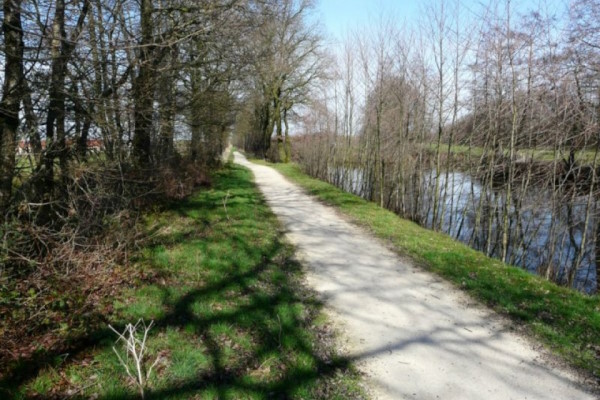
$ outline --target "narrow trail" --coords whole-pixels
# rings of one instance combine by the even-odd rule
[[[321,294],[334,319],[341,327],[346,345],[345,354],[356,362],[359,368],[367,374],[373,397],[379,399],[477,399],[571,399],[575,400],[596,398],[583,390],[569,372],[547,365],[541,353],[526,340],[511,332],[507,324],[492,312],[478,305],[449,284],[401,259],[366,232],[344,220],[332,208],[322,205],[271,168],[250,163],[240,153],[235,153],[235,162],[252,169],[257,184],[275,213],[284,224],[287,237],[298,247],[300,260],[307,266],[308,283]]]

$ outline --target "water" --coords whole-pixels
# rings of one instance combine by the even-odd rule
[[[596,291],[595,232],[598,216],[593,214],[588,227],[586,244],[581,255],[579,255],[583,234],[587,204],[587,196],[569,196],[553,205],[551,191],[543,188],[531,187],[522,193],[518,189],[513,192],[513,201],[508,209],[509,223],[509,234],[508,259],[510,263],[521,267],[531,272],[549,276],[558,283],[565,283],[570,272],[574,275],[573,287],[584,292],[592,293]],[[443,173],[439,178],[439,196],[438,221],[442,220],[441,230],[464,243],[498,258],[502,255],[503,210],[506,204],[506,191],[485,189],[476,178],[461,172],[452,172],[447,175]],[[412,210],[411,217],[427,227],[433,227],[433,195],[435,184],[435,175],[432,170],[421,175],[420,187],[414,185],[408,188],[405,198],[405,209]],[[369,199],[373,193],[373,186],[363,169],[338,169],[329,170],[329,181],[345,190]],[[578,258],[580,259],[578,269],[574,270]],[[594,210],[598,209],[597,204],[591,204]]]

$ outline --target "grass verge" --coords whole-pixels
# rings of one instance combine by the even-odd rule
[[[535,161],[542,162],[553,162],[557,156],[552,148],[538,148],[526,149],[516,149],[517,156],[526,160],[531,158]],[[453,144],[450,149],[453,154],[465,156],[470,153],[474,157],[479,157],[484,153],[484,148],[479,146],[472,146]],[[593,162],[595,151],[588,149],[583,149],[575,151],[575,161],[583,165],[590,164]],[[566,159],[569,154],[568,149],[563,149],[561,154],[558,155],[558,161],[562,163],[562,159]],[[425,148],[433,152],[436,148],[436,144],[424,144]],[[447,144],[441,143],[441,149],[442,153],[446,153],[448,148]],[[504,154],[505,158],[509,156],[509,150],[505,149]]]
[[[573,366],[591,376],[594,384],[600,385],[600,297],[586,295],[554,284],[515,267],[506,265],[464,245],[443,234],[428,230],[401,218],[395,214],[361,198],[343,191],[327,183],[310,177],[303,173],[296,164],[269,164],[291,180],[325,203],[334,206],[379,237],[390,242],[398,253],[409,257],[423,267],[440,275],[500,313],[509,317],[523,327],[555,354],[560,356]]]
[[[228,166],[213,177],[213,186],[166,210],[147,216],[146,229],[152,240],[137,255],[133,267],[147,277],[114,298],[107,322],[121,331],[125,325],[142,319],[147,322],[154,321],[155,327],[150,331],[147,345],[149,362],[158,360],[148,381],[145,399],[256,399],[275,398],[332,399],[363,398],[363,393],[358,383],[358,376],[348,361],[335,354],[333,335],[321,313],[321,305],[313,293],[303,285],[301,268],[293,258],[293,248],[281,240],[278,222],[254,186],[250,172],[240,167]],[[36,366],[36,371],[27,379],[20,379],[16,385],[8,379],[0,380],[0,393],[11,398],[60,398],[134,399],[140,396],[132,380],[128,379],[113,350],[117,336],[107,328],[90,334],[77,352],[62,355],[54,362]]]

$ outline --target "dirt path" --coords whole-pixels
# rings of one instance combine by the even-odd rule
[[[298,247],[300,257],[308,269],[309,283],[322,295],[335,320],[340,323],[347,345],[346,352],[369,377],[374,397],[378,399],[486,399],[592,399],[596,397],[583,391],[568,372],[553,368],[545,363],[541,354],[527,341],[515,334],[495,315],[470,301],[467,297],[441,280],[405,262],[364,231],[347,222],[332,209],[314,200],[271,168],[250,163],[237,152],[234,161],[253,170],[258,185],[275,213],[285,225],[288,237]]]

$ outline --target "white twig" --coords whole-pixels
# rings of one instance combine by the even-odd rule
[[[223,199],[223,204],[225,211],[227,220],[229,221],[230,219],[228,213],[226,204],[230,194],[229,190],[228,190],[225,197]]]
[[[115,347],[113,345],[113,350],[117,356],[121,365],[123,366],[127,374],[137,385],[143,400],[144,396],[144,390],[150,377],[152,370],[160,360],[160,354],[154,361],[145,374],[144,373],[145,354],[147,349],[146,344],[149,332],[153,325],[154,321],[152,321],[147,326],[141,318],[135,325],[127,324],[123,332],[119,332],[110,325],[109,328],[118,335],[117,343],[122,340],[125,344],[127,361],[131,355],[135,368],[134,374],[129,367],[129,363],[123,359]],[[143,329],[142,339],[139,338],[138,329]]]

